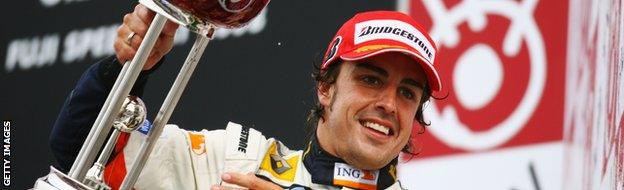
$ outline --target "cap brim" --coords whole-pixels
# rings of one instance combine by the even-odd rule
[[[435,69],[432,64],[431,64],[423,57],[419,54],[406,48],[401,48],[393,47],[391,48],[385,48],[363,52],[356,53],[355,51],[348,52],[340,56],[341,59],[348,61],[356,61],[368,58],[377,55],[384,53],[391,52],[398,52],[403,53],[413,58],[416,62],[420,64],[427,77],[429,85],[432,91],[441,91],[441,81],[439,75]]]

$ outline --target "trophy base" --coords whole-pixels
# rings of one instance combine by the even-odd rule
[[[35,183],[33,187],[34,190],[56,190],[60,189],[67,190],[93,190],[93,189],[71,178],[65,174],[59,171],[55,168],[51,166],[50,169],[50,173],[47,175],[38,179]]]
[[[95,190],[111,190],[111,187],[104,183],[104,182],[89,178],[86,178],[84,184],[90,187]]]
[[[104,171],[105,167],[98,163],[95,163],[93,167],[88,170],[85,179],[83,180],[84,184],[96,190],[111,190],[111,189],[108,185],[104,183],[102,179],[102,175]],[[110,137],[116,140],[113,141],[116,141],[117,137],[116,135],[112,135],[116,137]]]

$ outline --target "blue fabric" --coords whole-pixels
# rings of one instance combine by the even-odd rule
[[[142,125],[137,130],[141,133],[145,135],[147,135],[151,129],[152,125],[150,121],[146,119]]]
[[[52,152],[56,160],[55,167],[61,171],[67,173],[71,167],[98,114],[110,91],[121,69],[121,66],[113,55],[98,62],[87,69],[83,74],[65,101],[54,125],[49,139]],[[139,76],[130,94],[132,95],[141,96],[149,75],[154,69],[147,71],[143,71]]]

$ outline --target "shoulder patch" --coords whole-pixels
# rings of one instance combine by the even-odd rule
[[[197,154],[198,155],[204,154],[206,151],[205,145],[205,141],[204,134],[200,132],[187,131],[190,143],[190,147],[193,153]]]
[[[281,142],[273,141],[267,151],[264,157],[260,166],[260,170],[265,171],[272,175],[274,177],[292,183],[294,180],[300,158],[300,154],[285,155],[285,154],[281,152]]]

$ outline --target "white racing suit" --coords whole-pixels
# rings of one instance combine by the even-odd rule
[[[396,176],[396,159],[378,171],[366,171],[353,168],[340,159],[332,156],[321,149],[313,137],[305,151],[291,151],[274,138],[267,139],[258,131],[230,122],[224,130],[194,132],[181,129],[174,125],[167,125],[157,142],[136,184],[135,189],[209,189],[212,184],[221,184],[220,175],[226,172],[254,173],[259,177],[273,182],[287,189],[339,189],[344,187],[359,189],[400,189]],[[51,132],[50,143],[52,151],[57,161],[57,168],[66,173],[71,166],[102,106],[122,67],[113,55],[91,66],[83,75],[65,102]],[[106,167],[104,179],[113,188],[118,188],[123,180],[149,130],[150,125],[146,124],[137,131],[130,133],[122,133]],[[151,70],[142,72],[130,93],[140,97]]]
[[[346,164],[341,160],[329,155],[320,148],[314,139],[305,151],[296,151],[290,150],[273,138],[267,139],[258,131],[230,122],[225,130],[203,130],[199,132],[183,130],[174,125],[166,125],[135,185],[135,189],[209,189],[212,185],[221,183],[220,174],[227,172],[255,173],[259,177],[269,180],[287,189],[402,189],[396,177],[396,159],[390,164],[380,170],[374,171],[367,171],[354,168]],[[118,141],[114,156],[107,166],[105,172],[105,181],[114,189],[119,187],[128,169],[131,168],[132,162],[139,150],[142,142],[146,139],[149,125],[145,125],[140,129],[130,134],[123,134]]]

